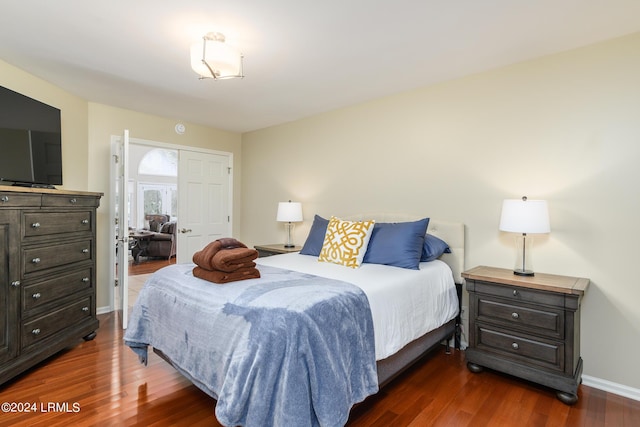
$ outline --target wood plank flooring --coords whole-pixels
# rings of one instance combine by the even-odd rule
[[[0,401],[31,405],[32,412],[0,413],[0,425],[47,426],[191,426],[220,426],[214,416],[215,401],[195,387],[155,354],[150,352],[148,367],[141,365],[132,351],[123,345],[118,312],[98,316],[101,324],[95,341],[83,342],[51,358],[24,374],[0,387]],[[439,350],[394,381],[378,393],[354,408],[348,427],[499,426],[636,426],[640,418],[640,402],[628,399],[584,386],[580,387],[578,404],[568,407],[557,400],[552,390],[489,371],[474,375],[466,369],[463,352],[457,351],[448,356]]]

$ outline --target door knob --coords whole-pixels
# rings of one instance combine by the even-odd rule
[[[179,231],[182,233],[188,233],[193,231],[191,229],[187,229],[183,228]]]

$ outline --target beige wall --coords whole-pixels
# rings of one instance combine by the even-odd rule
[[[45,81],[35,77],[7,63],[0,60],[0,85],[55,107],[61,110],[62,149],[63,167],[63,185],[57,187],[72,190],[84,190],[89,191],[87,178],[88,172],[88,166],[87,161],[88,155],[87,134],[88,130],[87,126],[88,108],[87,102]]]
[[[285,230],[275,221],[276,203],[290,199],[302,202],[306,221],[296,229],[296,243],[303,243],[314,213],[343,215],[361,212],[403,212],[465,222],[467,239],[466,267],[482,264],[512,268],[515,257],[513,236],[497,230],[503,198],[543,198],[549,201],[552,233],[535,239],[534,264],[536,271],[587,277],[593,280],[582,304],[582,351],[585,375],[640,389],[640,370],[635,369],[640,348],[640,283],[633,270],[638,260],[640,193],[640,60],[640,33],[627,37],[409,92],[243,135],[242,238],[249,244],[282,242]]]

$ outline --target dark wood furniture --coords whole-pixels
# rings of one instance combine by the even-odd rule
[[[484,366],[556,389],[558,399],[567,405],[577,402],[577,389],[581,381],[583,364],[580,354],[580,307],[581,299],[589,284],[590,279],[537,273],[530,277],[514,275],[512,270],[480,266],[463,273],[469,295],[469,346],[466,351],[467,365],[472,372],[480,372]]]
[[[101,193],[76,192],[50,189],[30,189],[0,186],[0,385],[8,380],[82,338],[92,340],[99,325],[96,315],[95,261],[96,243],[96,210],[99,205]]]
[[[282,244],[271,244],[267,245],[257,245],[253,247],[259,252],[259,257],[266,257],[274,255],[294,252],[298,252],[303,248],[300,246],[295,246],[291,248],[287,248]]]
[[[153,233],[149,231],[140,231],[134,230],[129,233],[130,244],[131,254],[134,260],[135,265],[139,263],[139,256],[147,256],[147,250],[150,242],[153,236]]]

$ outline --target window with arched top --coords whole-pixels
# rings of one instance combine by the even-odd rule
[[[147,152],[140,161],[138,167],[138,174],[143,175],[170,176],[177,177],[178,167],[178,152],[175,150],[157,148]]]

